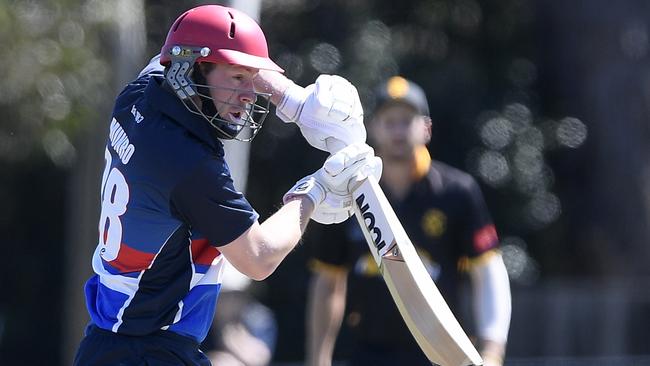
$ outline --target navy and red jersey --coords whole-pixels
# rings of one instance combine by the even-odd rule
[[[241,236],[259,217],[241,193],[234,188],[229,169],[224,159],[223,146],[205,120],[187,110],[178,98],[164,87],[161,70],[153,70],[127,85],[116,100],[109,129],[105,153],[106,164],[101,185],[101,215],[99,223],[99,241],[92,260],[94,274],[87,282],[85,288],[87,306],[93,323],[103,329],[124,335],[146,335],[161,330],[168,330],[201,341],[205,338],[213,318],[225,261],[218,248]]]
[[[381,186],[427,269],[453,310],[457,300],[457,292],[462,274],[458,267],[498,247],[498,240],[494,226],[477,183],[470,175],[439,162],[431,160],[424,147],[416,153],[418,164],[410,190],[403,199],[398,200],[386,186]],[[384,349],[395,353],[408,350],[421,354],[398,311],[379,272],[356,220],[352,218],[340,225],[312,225],[305,240],[309,242],[312,252],[312,269],[318,271],[348,271],[347,311],[344,331],[349,331],[358,348]]]

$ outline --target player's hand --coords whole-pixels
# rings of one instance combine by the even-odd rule
[[[301,132],[310,145],[333,154],[335,151],[330,150],[325,142],[329,138],[334,138],[343,142],[346,146],[355,143],[366,143],[366,132],[363,122],[363,110],[356,87],[344,78],[334,75],[320,75],[315,83],[305,88],[293,84],[286,89],[284,95],[276,109],[276,113],[284,122],[295,122],[300,128]]]
[[[283,197],[284,203],[296,196],[305,195],[311,199],[315,207],[311,219],[323,224],[331,224],[343,222],[353,214],[353,205],[351,193],[363,180],[372,175],[378,180],[381,176],[382,166],[381,159],[375,156],[372,148],[367,143],[349,145],[329,157],[318,171],[298,181]]]
[[[484,366],[502,366],[505,352],[505,345],[498,342],[487,340],[481,342],[483,345],[481,351],[481,355],[484,361]]]
[[[486,356],[482,356],[483,360],[484,361],[483,366],[503,366],[503,360],[499,358],[497,358]]]

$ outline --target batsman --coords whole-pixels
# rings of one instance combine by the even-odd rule
[[[172,24],[159,57],[121,91],[115,102],[105,148],[105,163],[101,184],[101,212],[98,226],[99,238],[92,260],[94,274],[85,285],[86,304],[91,319],[75,358],[74,365],[211,365],[199,347],[211,324],[221,285],[223,268],[229,263],[253,279],[262,280],[272,273],[299,241],[310,218],[326,224],[344,221],[353,213],[349,189],[351,181],[360,181],[371,175],[379,179],[382,163],[366,143],[362,109],[356,88],[339,76],[323,75],[307,88],[300,87],[282,75],[282,69],[269,58],[265,35],[256,22],[238,10],[216,5],[204,5],[185,12]],[[297,124],[306,140],[318,149],[327,150],[326,140],[337,139],[344,148],[332,154],[321,169],[299,181],[283,198],[284,205],[263,223],[258,222],[259,216],[242,194],[235,189],[224,155],[223,139],[252,140],[259,131],[269,110],[269,102],[275,104],[278,116],[286,122]]]

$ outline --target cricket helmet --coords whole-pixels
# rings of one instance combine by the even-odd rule
[[[283,72],[283,70],[269,58],[266,39],[259,25],[254,20],[244,13],[235,9],[218,5],[204,5],[189,10],[178,17],[171,27],[161,51],[160,63],[166,67],[165,77],[171,87],[191,112],[202,116],[216,129],[220,138],[250,141],[258,132],[269,111],[269,94],[256,93],[256,101],[248,106],[240,121],[232,121],[219,116],[209,90],[220,86],[208,86],[198,64],[205,63],[239,65],[245,67]],[[244,129],[250,129],[250,134],[243,138],[237,137]],[[200,106],[194,101],[197,95],[202,101]],[[237,103],[222,100],[221,103]]]

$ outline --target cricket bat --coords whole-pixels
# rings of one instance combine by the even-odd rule
[[[443,366],[456,366],[483,365],[483,360],[463,330],[428,273],[400,222],[375,178],[371,175],[353,190],[354,208],[355,214],[371,252],[389,289],[393,299],[410,331],[428,359],[433,363]]]

